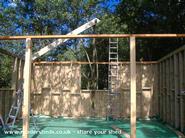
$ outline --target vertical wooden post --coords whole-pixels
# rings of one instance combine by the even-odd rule
[[[175,97],[174,103],[175,101],[175,128],[178,128],[179,126],[179,111],[178,96],[178,82],[179,84],[178,79],[178,59],[176,53],[174,56],[174,79],[175,91],[175,95],[174,99]]]
[[[183,114],[182,114],[182,126],[181,126],[183,128],[183,130],[185,130],[185,97],[182,97],[182,95],[181,96],[182,97],[182,109],[183,109]],[[185,50],[183,51],[183,78],[185,78]],[[185,90],[185,81],[183,80],[183,92]],[[181,93],[182,94],[182,93]]]
[[[18,58],[14,58],[14,63],[13,68],[12,79],[11,86],[13,90],[14,88],[14,95],[17,88],[18,72],[18,65],[19,63]]]
[[[23,132],[22,137],[25,138],[29,138],[29,123],[30,107],[30,99],[31,83],[31,71],[32,55],[32,43],[30,38],[27,38],[26,41],[26,49],[25,58],[24,75],[24,92],[23,109]]]
[[[164,59],[163,64],[163,75],[162,73],[163,77],[163,86],[162,90],[163,96],[162,94],[163,98],[163,121],[167,121],[165,120],[166,116],[165,118],[166,111],[165,102],[166,104],[166,99],[165,95],[166,97],[166,92],[165,79],[165,74],[166,76],[165,71],[165,62],[166,62]]]
[[[164,92],[165,100],[165,117],[164,115],[165,119],[164,117],[165,122],[167,122],[167,65],[168,59],[166,59],[164,65],[164,74],[165,78],[164,76],[165,82],[164,81],[165,86],[164,90],[165,94]]]
[[[161,100],[160,105],[161,109],[161,113],[160,116],[161,114],[161,119],[163,119],[163,113],[164,109],[163,102],[164,99],[163,94],[163,86],[164,88],[163,81],[164,81],[163,78],[163,61],[159,64],[161,64],[160,68],[160,72],[161,74],[160,75],[161,79],[160,84],[161,84],[160,88],[161,86],[160,93],[161,93],[160,98]]]
[[[183,91],[183,79],[184,75],[183,68],[184,63],[183,62],[183,56],[181,52],[179,54],[179,75],[180,73],[179,77],[180,81],[179,79],[180,87],[180,95],[179,93],[180,97],[180,129],[183,133],[184,125],[184,113],[183,102],[183,98],[181,94],[181,91]]]
[[[19,74],[18,78],[19,82],[18,85],[19,83],[18,87],[23,79],[23,69],[24,65],[23,67],[24,63],[23,60],[20,59],[19,64],[19,73],[17,74]]]
[[[170,80],[169,77],[170,73],[169,72],[169,65],[170,59],[167,59],[166,66],[166,92],[167,100],[166,105],[167,103],[166,108],[166,114],[167,112],[166,116],[167,114],[167,119],[166,119],[168,123],[170,123],[170,119],[169,121],[170,115],[170,102],[169,98],[170,100],[169,96],[170,98],[169,91],[169,85],[170,87],[169,80]]]
[[[130,68],[130,77],[131,75],[130,87],[131,91],[130,96],[130,104],[131,102],[130,109],[130,117],[131,133],[131,138],[136,138],[136,42],[135,37],[130,37],[130,65],[131,63]]]
[[[173,111],[174,107],[173,100],[174,96],[172,95],[174,94],[173,91],[174,87],[173,83],[174,85],[173,80],[173,57],[174,56],[170,57],[170,66],[169,64],[170,68],[170,77],[169,75],[170,79],[169,77],[170,81],[170,123],[173,127],[173,123],[174,119],[173,116],[174,112]]]
[[[160,61],[159,66],[159,114],[160,120],[162,117],[162,103],[161,105],[162,101],[162,64]]]

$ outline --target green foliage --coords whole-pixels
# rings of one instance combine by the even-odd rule
[[[122,34],[126,33],[130,34],[135,33],[185,33],[185,2],[181,0],[177,1],[169,0],[122,0],[118,5],[115,12],[110,11],[107,5],[108,2],[103,0],[28,0],[18,1],[20,0],[16,0],[12,1],[8,1],[8,6],[3,3],[0,3],[0,35],[32,35],[55,34],[65,34],[75,29],[95,17],[99,18],[102,21],[93,29],[89,29],[83,33],[103,33]],[[60,60],[64,61],[68,60],[75,61],[108,61],[108,39],[97,39],[94,45],[92,39],[83,39],[83,43],[76,39],[69,41],[48,53],[47,55],[41,57],[41,60]],[[185,41],[184,39],[166,39],[137,39],[137,60],[157,60],[171,51],[183,45]],[[19,55],[24,56],[25,41],[1,41],[0,46]],[[129,60],[129,41],[126,39],[119,39],[119,61]],[[52,42],[53,39],[49,40],[33,40],[34,45],[33,52],[37,51],[44,46]],[[88,81],[94,80],[93,75],[96,75],[95,66],[86,66],[84,70],[87,79],[92,78]],[[9,66],[7,58],[6,64],[0,65],[5,70],[1,74],[1,83],[3,79],[8,82],[10,80],[5,80],[5,76],[10,74],[5,67]],[[108,75],[106,73],[107,68],[103,66],[99,71],[99,75],[103,78]],[[100,83],[101,87],[106,83],[106,79]],[[89,69],[93,73],[88,73]]]
[[[0,88],[5,87],[10,87],[11,85],[11,81],[12,67],[12,59],[9,57],[4,55],[0,55]]]
[[[131,34],[135,33],[139,33],[143,34],[148,33],[154,34],[152,33],[184,33],[185,31],[185,27],[184,23],[185,19],[185,10],[184,5],[185,7],[185,2],[180,0],[181,1],[163,0],[142,0],[138,1],[134,0],[124,0],[118,5],[117,10],[115,14],[116,14],[118,18],[118,22],[117,22],[120,26],[125,26],[125,28],[121,27],[121,32],[131,33]],[[171,51],[183,45],[185,41],[185,40],[181,38],[179,39],[170,39],[172,38],[167,39],[161,38],[162,39],[158,39],[154,38],[156,39],[137,39],[137,60],[141,59],[148,60],[157,60]]]

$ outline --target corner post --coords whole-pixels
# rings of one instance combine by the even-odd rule
[[[130,90],[131,88],[130,95],[130,118],[131,134],[131,138],[136,138],[136,38],[134,37],[130,37],[130,78],[131,76],[130,81]]]
[[[24,90],[23,107],[23,132],[22,137],[25,138],[29,138],[29,123],[30,107],[30,100],[31,84],[31,72],[32,56],[32,43],[30,38],[27,38],[26,41],[26,47],[25,58],[24,75]]]

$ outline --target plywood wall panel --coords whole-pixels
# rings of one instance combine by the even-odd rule
[[[107,96],[108,91],[104,91],[102,90],[94,92],[94,96],[90,93],[93,91],[85,91],[85,92],[81,90],[81,66],[78,64],[41,64],[37,65],[34,65],[33,70],[34,76],[32,80],[34,84],[32,87],[32,92],[34,101],[40,103],[38,106],[34,105],[34,109],[36,114],[42,114],[56,116],[84,117],[90,116],[99,117],[105,117],[108,103]],[[155,91],[153,91],[153,87],[157,88],[157,81],[155,80],[157,72],[157,66],[154,64],[137,64],[137,74],[136,78],[137,86],[137,117],[139,118],[143,117],[144,118],[151,116],[155,116],[153,103]],[[122,117],[130,117],[130,64],[121,64],[119,68],[119,90],[121,94],[116,101],[119,106],[117,109],[121,111],[116,114],[121,114]],[[147,91],[145,90],[147,87]]]

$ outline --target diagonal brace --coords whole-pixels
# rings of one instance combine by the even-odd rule
[[[41,49],[37,52],[33,54],[32,59],[33,60],[34,60],[48,52],[53,49],[60,45],[69,40],[69,38],[67,39],[59,39],[55,41],[50,44],[45,46],[45,47]],[[84,31],[95,25],[96,23],[100,22],[100,20],[96,18],[92,20],[79,27],[66,35],[77,34],[75,35],[79,34]]]

